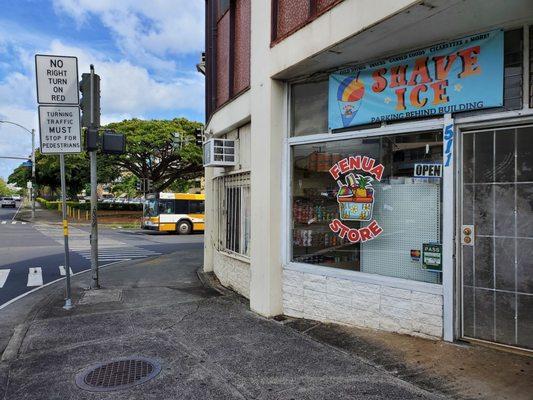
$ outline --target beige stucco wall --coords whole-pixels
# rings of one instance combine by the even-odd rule
[[[282,196],[283,174],[282,168],[286,133],[286,87],[284,82],[273,80],[272,75],[314,55],[416,2],[405,0],[346,0],[308,25],[275,46],[270,47],[271,7],[270,1],[252,0],[251,15],[252,36],[251,41],[251,79],[250,90],[235,99],[220,109],[212,116],[206,129],[209,135],[229,137],[235,134],[234,129],[251,121],[249,135],[249,158],[243,157],[242,171],[249,168],[251,172],[251,261],[249,271],[237,262],[229,261],[217,252],[215,240],[217,207],[209,198],[212,187],[212,177],[223,172],[219,168],[206,172],[206,205],[208,209],[206,227],[205,269],[218,271],[223,279],[241,284],[238,279],[228,272],[228,265],[234,264],[233,272],[242,274],[249,283],[250,306],[253,310],[265,316],[271,316],[283,313],[282,267],[283,259],[282,254],[283,244],[282,225],[283,200]]]
[[[208,272],[213,271],[223,285],[228,287],[246,297],[250,297],[250,264],[246,257],[240,257],[224,252],[218,243],[219,217],[221,210],[214,192],[214,178],[234,173],[250,171],[251,165],[250,159],[251,125],[248,123],[218,135],[224,138],[238,140],[238,162],[235,167],[217,168],[206,168],[205,179],[206,203],[206,216],[204,238],[204,271]]]

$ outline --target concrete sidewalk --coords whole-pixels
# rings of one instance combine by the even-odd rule
[[[199,250],[184,250],[165,256],[143,261],[121,263],[101,271],[103,290],[86,291],[89,275],[84,273],[73,278],[75,309],[63,311],[63,283],[51,285],[30,295],[0,311],[0,352],[4,349],[0,369],[0,399],[337,399],[411,399],[472,398],[519,399],[530,393],[527,386],[517,387],[503,387],[508,381],[475,375],[499,370],[492,365],[472,369],[468,364],[499,361],[506,368],[513,363],[523,373],[513,381],[528,381],[530,358],[489,350],[490,358],[483,358],[484,352],[472,354],[471,350],[457,346],[406,337],[325,325],[310,321],[289,319],[279,322],[262,318],[249,311],[246,300],[228,291],[218,292],[199,281],[196,273],[201,255]],[[142,356],[154,359],[162,365],[161,373],[152,380],[125,390],[103,393],[85,391],[76,386],[75,375],[92,364],[129,356]],[[512,378],[517,372],[511,368],[505,376]],[[463,362],[467,367],[460,370],[457,362]],[[464,386],[467,380],[473,380],[471,387]],[[447,369],[438,364],[449,364]],[[465,378],[457,384],[459,376]]]
[[[0,369],[2,375],[0,397],[4,399],[309,399],[426,399],[441,398],[401,380],[361,359],[318,342],[288,327],[274,321],[261,318],[249,311],[245,302],[238,296],[231,294],[222,295],[202,285],[195,274],[200,255],[193,252],[180,252],[141,262],[118,265],[101,270],[104,289],[94,292],[85,292],[88,275],[83,274],[73,279],[76,307],[69,311],[63,310],[62,285],[43,289],[39,305],[28,314],[23,323],[19,324],[4,353]],[[75,375],[91,364],[128,356],[142,356],[155,359],[162,364],[161,373],[154,379],[126,390],[104,393],[95,393],[79,389],[75,383]],[[6,311],[12,315],[18,313],[13,309]],[[5,326],[2,333],[10,330]]]
[[[49,210],[41,206],[41,204],[37,202],[35,204],[35,218],[31,219],[31,206],[29,203],[25,202],[17,214],[15,220],[37,223],[58,224],[62,224],[61,213],[56,210]]]

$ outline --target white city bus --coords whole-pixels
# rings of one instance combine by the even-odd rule
[[[195,231],[204,231],[204,214],[205,194],[173,193],[147,194],[143,207],[143,215],[142,228],[161,231],[174,232],[181,234],[189,234]]]

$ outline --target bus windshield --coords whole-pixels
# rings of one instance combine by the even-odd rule
[[[150,199],[145,201],[144,210],[143,215],[146,217],[154,217],[158,216],[158,200],[156,199]]]

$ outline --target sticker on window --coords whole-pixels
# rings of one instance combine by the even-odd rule
[[[358,155],[344,158],[333,165],[329,170],[330,174],[336,181],[339,187],[337,194],[337,200],[339,208],[339,219],[334,219],[329,225],[330,229],[341,238],[347,238],[351,243],[363,242],[374,239],[383,232],[377,221],[372,218],[375,198],[373,182],[380,182],[385,167],[372,158]],[[367,226],[354,229],[341,221],[369,222]]]
[[[442,164],[438,163],[439,164],[415,164],[414,169],[414,177],[419,177],[438,178],[442,177]]]

